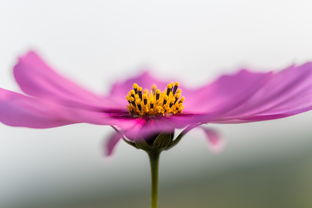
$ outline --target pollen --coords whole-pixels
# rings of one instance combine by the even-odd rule
[[[179,88],[179,82],[173,82],[168,84],[166,88],[162,92],[154,83],[151,87],[151,90],[144,89],[136,83],[133,84],[133,89],[130,90],[127,95],[126,98],[129,104],[128,107],[129,113],[133,116],[137,116],[141,117],[146,116],[168,116],[180,113],[182,112],[184,107],[183,104],[185,98],[181,96],[183,91]]]

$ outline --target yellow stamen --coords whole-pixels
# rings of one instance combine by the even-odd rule
[[[130,90],[127,95],[126,98],[129,104],[128,107],[129,113],[134,116],[166,116],[181,113],[184,107],[183,104],[185,98],[180,96],[182,95],[182,89],[178,89],[180,83],[176,82],[168,83],[167,88],[162,91],[157,88],[156,85],[152,85],[151,91],[144,89],[134,82],[133,89]]]

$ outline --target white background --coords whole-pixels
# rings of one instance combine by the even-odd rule
[[[220,74],[232,72],[243,66],[256,70],[280,69],[292,63],[301,63],[312,60],[312,1],[296,0],[219,0],[215,1],[183,0],[94,1],[60,0],[45,1],[33,0],[0,0],[0,87],[18,91],[11,74],[11,69],[18,55],[35,48],[54,66],[64,74],[71,77],[96,92],[105,94],[114,81],[133,75],[143,67],[151,68],[154,74],[163,77],[175,77],[191,85],[199,85],[212,80]],[[11,205],[20,201],[38,200],[38,198],[53,195],[60,198],[66,193],[81,194],[97,186],[104,187],[106,195],[129,189],[134,184],[141,180],[139,187],[146,188],[148,181],[148,163],[144,154],[124,144],[119,145],[113,158],[103,158],[102,143],[111,130],[107,127],[82,124],[46,130],[36,130],[8,127],[0,124],[0,205]],[[201,170],[202,166],[211,166],[211,171],[223,171],[231,165],[260,159],[265,160],[301,151],[302,147],[311,143],[310,139],[300,135],[311,135],[312,113],[274,121],[237,125],[215,125],[222,133],[227,143],[225,151],[218,155],[214,155],[209,151],[202,135],[195,132],[187,136],[182,144],[174,150],[163,155],[161,169],[162,181],[168,181],[178,176],[187,178],[188,174]]]

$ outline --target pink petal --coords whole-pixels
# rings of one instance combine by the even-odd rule
[[[304,112],[312,109],[312,63],[307,63],[299,66],[291,66],[279,72],[272,74],[271,78],[259,86],[259,90],[252,95],[245,102],[220,116],[217,120],[224,123],[231,123],[255,121],[267,120],[285,117]]]
[[[121,140],[122,136],[119,132],[113,132],[106,141],[105,144],[105,156],[110,157],[113,153],[116,146],[120,140]]]
[[[122,128],[123,133],[130,139],[134,140],[138,140],[146,138],[154,134],[156,134],[160,132],[171,132],[177,129],[185,128],[185,127],[195,123],[192,123],[194,119],[191,119],[187,116],[179,115],[181,116],[175,116],[161,117],[150,119],[138,118],[134,118],[133,121],[133,125],[128,128]]]
[[[35,128],[48,128],[60,126],[75,123],[75,121],[71,121],[66,119],[62,116],[62,109],[58,106],[51,103],[39,101],[39,100],[9,91],[0,88],[0,121],[7,125],[14,126],[21,126]]]
[[[217,131],[213,129],[208,127],[201,126],[199,127],[205,134],[206,138],[210,145],[209,146],[212,152],[217,153],[218,153],[223,150],[224,146],[224,140],[222,139]]]
[[[193,91],[193,93],[188,97],[186,97],[184,104],[185,108],[184,112],[192,113],[197,114],[222,114],[244,103],[255,93],[271,78],[272,74],[270,73],[253,73],[246,70],[242,70],[232,75],[224,75],[215,81],[207,85]]]
[[[54,99],[67,105],[72,106],[81,106],[96,107],[100,108],[116,106],[116,104],[97,95],[79,86],[70,80],[60,75],[49,66],[48,66],[35,52],[31,51],[19,58],[18,62],[14,68],[14,75],[17,82],[22,90],[26,93],[33,96],[45,98]]]
[[[47,99],[40,99],[23,95],[0,88],[0,122],[12,126],[20,126],[34,128],[49,128],[71,124],[76,123],[89,123],[103,125],[117,125],[123,128],[129,128],[129,126],[133,125],[133,121],[118,118],[114,118],[109,114],[103,112],[64,106]]]

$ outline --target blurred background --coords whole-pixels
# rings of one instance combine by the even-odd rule
[[[126,1],[38,0],[0,0],[0,86],[7,89],[18,90],[10,72],[17,56],[31,49],[37,50],[60,72],[99,93],[106,94],[113,82],[135,74],[143,67],[148,67],[159,77],[173,77],[192,85],[199,85],[212,80],[220,74],[232,72],[243,66],[256,70],[281,69],[290,64],[312,60],[312,2],[307,0],[264,0],[260,1],[246,0],[166,0],[148,1],[144,0]],[[274,207],[307,208],[312,206],[311,194],[312,190],[312,112],[284,119],[239,125],[211,125],[219,130],[226,142],[226,149],[217,155],[211,152],[202,134],[195,131],[188,134],[176,148],[162,154],[160,169],[160,208],[175,207],[252,208]],[[103,142],[112,130],[107,127],[82,124],[44,130],[8,127],[0,124],[0,208],[7,208],[119,208],[128,207],[143,208],[149,206],[149,166],[146,154],[123,143],[119,144],[113,157],[107,159],[103,155]]]

